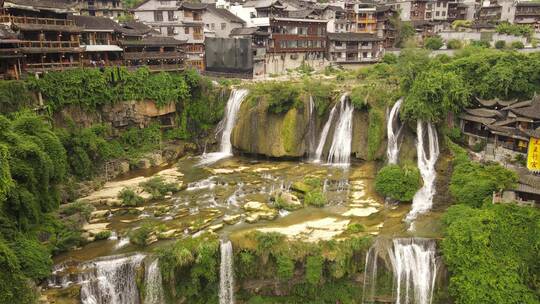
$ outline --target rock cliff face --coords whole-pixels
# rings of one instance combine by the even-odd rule
[[[308,137],[310,126],[308,100],[304,100],[304,106],[300,108],[293,108],[284,114],[274,114],[268,112],[263,102],[255,106],[246,101],[241,107],[236,125],[233,131],[231,141],[234,148],[241,152],[280,158],[297,158],[306,157],[309,153],[309,141]],[[368,160],[368,139],[369,119],[368,112],[355,110],[353,120],[352,155],[358,159]],[[328,112],[324,117],[314,116],[315,121],[311,126],[315,126],[316,142],[319,139],[322,127],[328,118]],[[323,155],[327,155],[332,142],[334,126],[339,119],[336,115],[323,150]],[[385,149],[385,140],[383,140],[377,153],[376,157],[384,157]]]

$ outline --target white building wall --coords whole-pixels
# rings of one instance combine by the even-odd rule
[[[305,56],[305,53],[276,53],[274,54],[267,54],[265,60],[266,71],[266,75],[274,74],[278,75],[283,74],[287,72],[287,70],[295,69],[299,67],[304,63],[307,64],[316,70],[320,70],[325,68],[330,63],[322,56],[318,59],[314,58],[310,56]]]

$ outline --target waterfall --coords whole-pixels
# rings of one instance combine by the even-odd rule
[[[165,303],[161,272],[159,266],[159,261],[160,260],[156,259],[146,267],[145,272],[145,291],[144,304],[160,304]]]
[[[82,275],[81,292],[80,291],[82,304],[139,304],[139,293],[136,282],[137,272],[145,256],[141,254],[128,256],[113,256],[91,262],[83,266],[83,269],[89,270]]]
[[[435,253],[435,241],[426,239],[416,238],[407,238],[403,239],[393,239],[393,249],[389,253],[393,269],[395,285],[396,304],[404,303],[431,304],[437,269],[437,263]]]
[[[391,110],[388,118],[387,127],[387,138],[388,136],[387,152],[388,164],[397,164],[399,155],[399,144],[398,140],[403,126],[400,126],[396,132],[394,128],[398,123],[398,116],[399,110],[403,101],[403,98],[400,98],[393,106]]]
[[[308,116],[309,120],[308,129],[307,140],[308,138],[308,156],[310,157],[314,156],[316,147],[316,128],[315,121],[316,117],[315,112],[315,108],[314,101],[312,96],[311,95],[309,99]]]
[[[431,209],[436,189],[435,188],[435,184],[436,172],[435,167],[439,154],[439,146],[437,132],[432,123],[425,123],[427,127],[428,141],[428,151],[424,148],[424,122],[418,119],[417,124],[417,150],[418,166],[423,182],[422,189],[418,190],[413,199],[412,208],[406,218],[406,221],[411,222],[420,214],[424,213]]]
[[[393,274],[393,292],[392,297],[396,304],[431,304],[438,267],[438,260],[436,256],[436,244],[434,240],[421,238],[394,238],[391,243],[377,240],[369,250],[366,259],[363,296],[362,303],[374,303],[378,301],[377,297],[383,298],[387,300],[390,295],[380,294],[376,294],[376,287],[378,275],[380,268],[378,264],[384,257],[388,257],[391,270]]]
[[[221,253],[220,276],[219,300],[219,304],[234,304],[234,285],[233,252],[232,243],[229,241],[225,242],[221,242],[220,249]]]
[[[331,110],[329,116],[329,117],[325,124],[321,133],[321,136],[315,152],[315,155],[313,159],[314,162],[319,163],[321,160],[322,155],[324,147],[329,131],[331,125],[334,118],[337,107],[337,103]]]
[[[333,139],[328,157],[328,163],[343,166],[348,166],[350,162],[352,136],[353,122],[353,116],[354,108],[350,102],[347,102],[347,94],[343,94],[341,98],[339,119],[336,127],[334,131]]]
[[[212,153],[205,154],[199,164],[204,165],[210,164],[222,159],[233,155],[232,151],[231,136],[237,117],[241,105],[248,94],[248,90],[244,89],[233,89],[226,105],[224,117],[218,127],[218,133],[221,132],[220,151]]]

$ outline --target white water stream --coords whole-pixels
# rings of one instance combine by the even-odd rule
[[[164,295],[161,272],[159,266],[159,260],[155,259],[146,267],[145,272],[145,290],[144,304],[161,304],[165,303],[165,299]]]
[[[221,132],[220,151],[218,152],[203,154],[200,165],[207,165],[228,157],[233,155],[231,139],[231,135],[236,122],[238,113],[241,105],[247,96],[249,91],[245,89],[233,89],[226,105],[224,118],[220,123],[218,127],[218,133]]]
[[[221,258],[220,271],[219,299],[219,304],[234,304],[234,279],[233,256],[233,250],[231,241],[223,242],[222,240],[220,247]]]
[[[328,119],[325,124],[321,133],[321,136],[318,143],[313,160],[313,162],[317,163],[321,162],[321,159],[323,151],[329,131],[337,109],[337,103],[331,110]]]
[[[327,162],[329,164],[348,167],[350,164],[353,123],[353,118],[354,106],[349,102],[347,102],[347,95],[346,93],[341,96],[339,119],[336,127],[334,131],[333,140],[330,148]]]
[[[398,162],[400,145],[399,141],[399,137],[403,127],[403,125],[397,127],[398,123],[398,116],[401,105],[403,101],[403,98],[400,98],[393,106],[390,112],[387,123],[387,135],[388,139],[387,150],[387,158],[389,164],[397,164]]]
[[[137,287],[136,280],[137,270],[140,266],[145,256],[141,254],[128,256],[114,256],[104,259],[88,263],[84,268],[89,270],[82,275],[81,292],[81,300],[82,304],[139,304],[139,291]]]
[[[432,123],[425,123],[419,119],[417,122],[417,149],[418,167],[423,181],[423,185],[420,190],[418,190],[413,199],[411,211],[407,214],[406,221],[411,222],[420,214],[427,212],[431,209],[433,202],[433,198],[436,192],[435,185],[436,172],[435,167],[439,154],[439,146],[437,132]],[[425,137],[424,126],[427,126],[427,139],[428,145],[427,150],[424,146]],[[412,224],[410,229],[413,229]]]

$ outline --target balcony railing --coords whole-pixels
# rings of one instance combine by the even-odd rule
[[[26,70],[58,70],[81,67],[81,62],[47,62],[45,63],[30,63],[26,64]]]
[[[21,41],[20,44],[21,47],[34,48],[75,48],[80,47],[80,43],[77,41]]]
[[[75,25],[73,20],[61,19],[32,17],[22,16],[0,15],[0,23],[10,23],[8,22],[23,24],[49,25],[73,26]]]
[[[159,52],[155,51],[157,52],[132,52],[124,53],[124,58],[127,60],[148,59],[180,59],[184,58],[184,53],[182,52]]]
[[[196,40],[202,40],[204,39],[204,35],[202,34],[193,34],[193,39]]]

